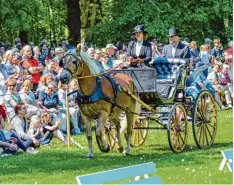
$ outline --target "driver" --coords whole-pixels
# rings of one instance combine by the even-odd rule
[[[148,33],[145,29],[144,25],[138,25],[134,28],[135,38],[137,39],[135,39],[129,43],[127,51],[127,59],[130,63],[130,66],[133,67],[137,67],[138,64],[144,64],[148,66],[149,66],[149,62],[151,61],[152,55],[152,51],[151,44],[145,41],[144,39],[146,34]]]

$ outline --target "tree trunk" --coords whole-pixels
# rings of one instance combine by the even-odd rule
[[[21,39],[22,44],[27,44],[28,42],[28,32],[26,31],[20,31],[19,35],[20,41]]]
[[[80,35],[81,25],[80,14],[81,16],[79,1],[81,0],[65,0],[66,6],[67,4],[68,11],[67,20],[67,24],[69,32],[69,42],[73,45],[77,45],[78,42],[80,42]]]

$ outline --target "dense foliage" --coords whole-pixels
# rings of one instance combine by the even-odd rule
[[[196,0],[192,1],[172,0],[168,1],[160,0],[75,0],[68,1],[62,0],[19,0],[1,0],[0,9],[0,40],[11,43],[13,39],[19,36],[27,41],[33,41],[37,43],[43,38],[50,40],[57,40],[61,37],[65,36],[71,38],[74,32],[81,33],[81,41],[92,41],[98,46],[102,46],[109,42],[115,42],[118,40],[128,41],[130,33],[135,25],[142,24],[146,26],[150,36],[155,36],[163,42],[167,42],[167,30],[171,27],[177,27],[181,29],[182,35],[187,37],[191,40],[203,41],[206,36],[211,38],[220,37],[224,43],[232,38],[233,16],[231,0]],[[78,14],[73,11],[68,11],[69,7],[67,2],[75,2],[80,6],[80,13],[81,25],[71,26],[71,21],[67,20],[69,18]],[[76,20],[76,24],[79,24],[79,19]],[[80,36],[75,38],[80,40]]]

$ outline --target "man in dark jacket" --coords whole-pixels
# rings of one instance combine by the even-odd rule
[[[148,66],[149,66],[149,62],[151,61],[152,57],[152,51],[151,44],[145,41],[144,42],[144,37],[147,33],[143,25],[139,25],[134,28],[134,31],[136,39],[136,40],[130,42],[128,46],[127,55],[127,59],[131,64],[131,66],[136,67],[137,67],[138,64],[143,64],[143,63]]]
[[[179,29],[175,28],[170,28],[169,31],[169,42],[170,44],[164,46],[163,52],[163,56],[169,58],[183,58],[190,59],[190,52],[189,47],[185,45],[180,42],[180,33]]]

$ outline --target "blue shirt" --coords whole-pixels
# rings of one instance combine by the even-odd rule
[[[211,55],[217,57],[218,56],[222,56],[223,54],[223,50],[218,49],[217,51],[216,48],[213,48],[211,51]]]
[[[50,74],[51,74],[53,79],[57,81],[58,79],[57,74],[58,76],[57,72],[54,71],[50,71],[47,69],[43,71],[42,76],[49,73]]]
[[[108,62],[107,60],[107,65],[111,67],[109,68],[113,68],[113,61],[112,57],[109,57]]]
[[[51,96],[46,93],[46,91],[40,91],[39,94],[39,102],[42,102],[43,106],[44,106],[48,109],[52,108],[56,108],[56,105],[61,105],[62,107],[62,103],[59,100],[59,98],[57,92],[53,92],[53,94]]]

